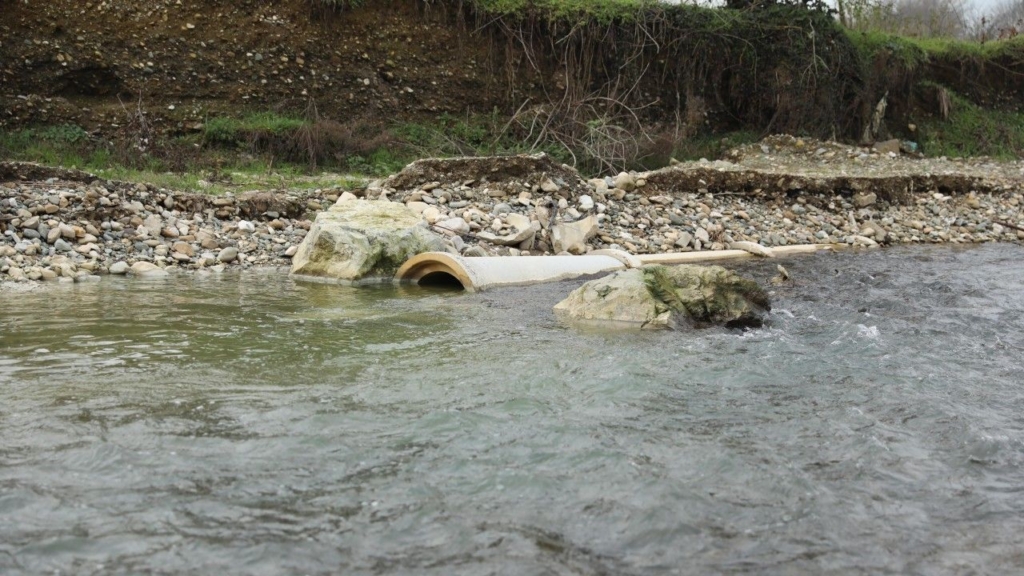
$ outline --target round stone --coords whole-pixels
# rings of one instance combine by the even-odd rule
[[[227,263],[231,262],[237,259],[238,255],[238,249],[235,247],[226,247],[220,251],[217,257],[220,262]]]

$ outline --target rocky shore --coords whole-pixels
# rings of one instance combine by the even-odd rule
[[[42,167],[30,164],[9,163],[0,165],[0,278],[5,281],[48,280],[63,282],[94,281],[107,274],[121,275],[160,276],[175,270],[222,270],[227,267],[285,266],[311,224],[308,216],[334,203],[341,191],[321,191],[306,194],[259,192],[220,197],[172,191],[145,184],[102,180],[83,172]]]
[[[925,160],[905,157],[894,151],[872,150],[781,136],[732,151],[725,161],[683,163],[656,172],[630,173],[589,181],[542,155],[532,156],[418,161],[394,176],[360,190],[262,191],[222,197],[161,189],[150,185],[107,181],[81,172],[14,163],[0,163],[0,282],[55,281],[95,281],[108,274],[162,275],[178,270],[219,270],[260,266],[288,266],[317,213],[342,198],[354,196],[406,203],[447,241],[448,250],[466,255],[536,255],[616,247],[636,254],[725,249],[740,241],[769,246],[818,243],[872,247],[884,244],[1014,242],[1024,240],[1024,166],[1019,162]]]

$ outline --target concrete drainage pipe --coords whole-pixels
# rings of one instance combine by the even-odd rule
[[[575,278],[580,276],[604,273],[651,264],[672,265],[747,258],[754,256],[780,256],[814,252],[830,248],[826,245],[802,245],[767,249],[761,248],[754,253],[749,250],[731,250],[645,255],[635,256],[620,250],[600,250],[579,256],[463,257],[444,252],[427,252],[413,257],[399,268],[394,279],[400,283],[412,283],[424,286],[439,286],[473,291],[502,286],[527,285]]]
[[[413,257],[400,267],[395,277],[397,282],[423,285],[446,286],[472,291],[481,290],[501,286],[525,285],[569,279],[585,275],[602,273],[625,269],[627,265],[617,258],[607,255],[504,257],[464,257],[442,252],[427,252]]]

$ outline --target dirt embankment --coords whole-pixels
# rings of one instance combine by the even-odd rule
[[[4,3],[0,30],[0,127],[74,123],[106,136],[139,127],[139,110],[146,110],[145,128],[178,135],[200,130],[205,119],[247,110],[277,110],[299,115],[313,102],[320,114],[342,122],[358,119],[382,125],[444,114],[517,114],[530,140],[571,141],[579,148],[608,146],[642,130],[679,137],[736,128],[765,133],[804,133],[821,137],[859,138],[880,96],[889,93],[890,115],[906,117],[911,111],[915,85],[932,73],[937,82],[991,103],[1012,100],[1021,93],[1021,61],[1011,50],[987,68],[981,60],[953,55],[925,66],[909,64],[882,46],[870,63],[826,15],[777,7],[758,11],[710,10],[681,6],[658,8],[606,21],[555,18],[534,12],[500,15],[481,13],[473,1],[369,0],[339,14],[312,10],[308,0],[187,0],[147,3],[112,0],[84,4],[68,0]],[[597,149],[595,155],[613,155],[613,150]]]
[[[494,71],[487,68],[487,43],[461,27],[436,24],[445,14],[427,14],[418,2],[368,2],[367,8],[325,18],[314,16],[305,0],[284,0],[273,2],[210,0],[146,3],[115,0],[85,4],[68,0],[42,2],[4,2],[0,34],[0,127],[70,123],[106,133],[117,132],[142,106],[153,128],[182,133],[197,129],[207,117],[234,114],[243,109],[297,111],[314,101],[321,112],[339,120],[356,117],[404,118],[487,109],[498,99]]]

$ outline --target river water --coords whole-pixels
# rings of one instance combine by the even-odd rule
[[[1024,566],[1024,250],[1008,244],[963,249],[922,247],[804,257],[785,261],[794,282],[776,290],[769,324],[759,330],[629,333],[574,329],[557,324],[549,309],[579,281],[471,294],[414,288],[352,288],[294,283],[279,273],[261,272],[149,282],[116,279],[0,296],[0,570],[1,574],[481,574],[900,573],[1012,573]],[[774,261],[739,267],[762,282],[774,274]]]

